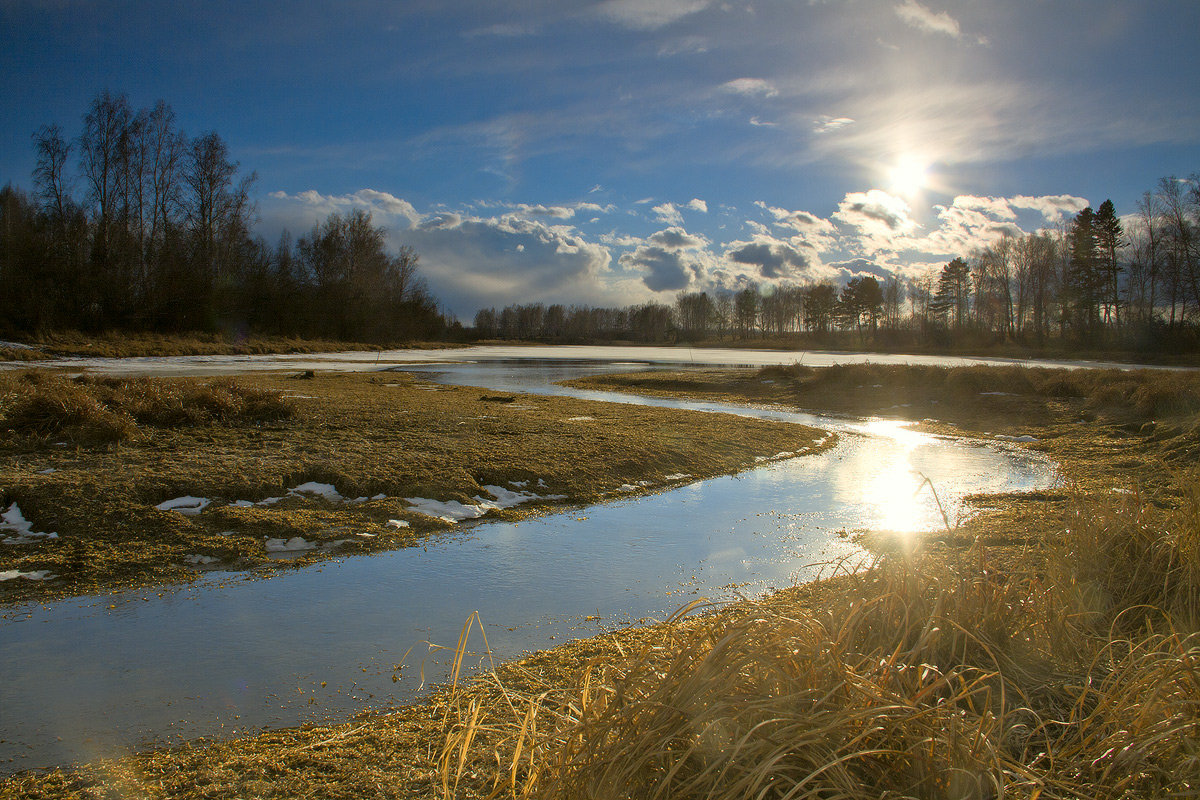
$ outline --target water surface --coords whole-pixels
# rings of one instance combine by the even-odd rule
[[[445,651],[431,651],[425,642],[453,645],[466,619],[478,611],[496,657],[507,658],[613,627],[663,617],[696,597],[756,596],[770,589],[811,579],[841,560],[862,557],[846,533],[867,527],[919,532],[944,524],[926,478],[952,512],[966,493],[1034,489],[1053,483],[1053,469],[1041,456],[1013,447],[995,447],[915,433],[892,421],[848,419],[585,392],[553,386],[551,381],[613,369],[615,365],[488,362],[472,365],[418,366],[424,377],[453,383],[720,410],[817,425],[840,432],[838,446],[818,455],[773,462],[736,476],[701,481],[647,496],[511,523],[481,522],[418,548],[340,560],[267,579],[244,574],[210,573],[194,585],[19,607],[0,623],[0,769],[9,771],[112,755],[152,744],[346,716],[361,708],[409,701],[420,689],[422,665],[429,680],[444,676]]]

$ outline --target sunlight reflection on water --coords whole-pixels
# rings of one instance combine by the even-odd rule
[[[490,365],[425,368],[426,376],[447,382],[735,413],[819,425],[839,432],[839,444],[817,455],[770,463],[745,473],[702,481],[656,494],[513,523],[480,524],[428,545],[374,556],[348,558],[265,580],[212,572],[195,585],[22,607],[0,622],[0,763],[0,772],[113,754],[146,741],[232,734],[240,730],[348,715],[359,709],[412,699],[418,687],[418,654],[393,684],[393,665],[423,640],[452,645],[468,616],[480,609],[492,648],[503,659],[648,617],[663,617],[695,597],[751,596],[827,573],[837,561],[862,554],[845,533],[868,527],[910,531],[940,528],[943,519],[926,477],[953,515],[963,494],[1043,488],[1055,480],[1046,459],[1016,447],[989,447],[918,433],[895,421],[838,419],[784,411],[615,396],[555,387],[549,382],[612,367]],[[427,656],[428,680],[443,676],[444,653]]]

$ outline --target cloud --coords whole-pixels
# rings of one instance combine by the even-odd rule
[[[907,0],[894,8],[896,13],[907,25],[923,32],[944,34],[956,39],[961,39],[963,35],[959,23],[946,12],[935,12],[914,0]]]
[[[637,247],[633,252],[620,257],[619,262],[623,267],[645,273],[642,278],[645,286],[655,292],[684,290],[702,275],[701,262],[679,250],[673,250],[653,245]]]
[[[532,302],[625,302],[624,298],[616,297],[608,280],[613,258],[604,244],[588,240],[570,225],[561,223],[575,212],[563,206],[517,205],[502,213],[489,216],[445,209],[419,213],[409,202],[384,192],[361,190],[350,195],[325,195],[312,190],[292,195],[279,191],[269,195],[271,203],[262,210],[276,223],[294,230],[303,230],[330,213],[361,207],[371,211],[374,222],[387,228],[390,246],[410,245],[418,252],[420,270],[434,295],[458,315],[468,319],[479,307]]]
[[[314,190],[301,191],[293,196],[281,191],[272,192],[267,196],[271,199],[301,206],[308,210],[303,227],[308,227],[311,223],[332,213],[343,213],[357,208],[371,212],[374,217],[404,219],[409,225],[414,223],[422,217],[409,202],[388,193],[370,189],[363,189],[351,194],[341,195],[324,195]]]
[[[707,203],[703,200],[698,198],[694,198],[686,204],[687,208],[703,213],[707,213],[708,211]]]
[[[605,0],[595,7],[594,13],[626,27],[638,30],[652,30],[659,29],[706,8],[712,4],[713,0]]]
[[[905,234],[914,229],[916,224],[909,214],[909,206],[904,200],[877,189],[872,189],[867,192],[853,192],[846,195],[839,205],[839,209],[833,216],[840,221],[857,228],[865,233],[879,235]]]
[[[1012,198],[1008,201],[1013,207],[1033,210],[1041,213],[1048,222],[1057,222],[1069,215],[1074,215],[1089,205],[1088,201],[1084,198],[1068,195],[1058,195],[1034,197],[1021,195]]]
[[[776,97],[779,93],[778,89],[769,81],[759,78],[741,78],[732,80],[720,85],[719,90],[750,97],[758,96],[765,97]]]
[[[682,215],[674,204],[668,202],[653,207],[653,211],[660,221],[673,225],[682,225],[683,221]]]
[[[760,127],[777,127],[779,123],[762,120],[756,116],[750,118],[749,123],[751,126]]]
[[[838,130],[854,123],[853,119],[846,117],[833,117],[826,115],[822,115],[813,121],[813,133],[822,134]]]
[[[733,263],[755,267],[758,275],[767,280],[785,278],[798,280],[811,277],[817,265],[809,253],[805,253],[785,241],[766,237],[756,236],[752,242],[732,242],[724,257]]]
[[[709,241],[703,236],[690,234],[681,227],[671,227],[653,234],[649,238],[650,242],[663,248],[669,250],[695,249],[705,247]]]
[[[485,37],[516,38],[534,35],[539,32],[538,26],[532,24],[512,23],[497,23],[497,24],[469,30],[464,33],[465,38]]]

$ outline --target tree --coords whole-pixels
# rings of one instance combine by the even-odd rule
[[[1098,299],[1103,306],[1105,322],[1110,321],[1120,328],[1121,284],[1120,276],[1124,269],[1117,253],[1128,243],[1120,220],[1115,213],[1115,207],[1111,200],[1104,200],[1094,218],[1093,225],[1098,251]]]
[[[856,327],[861,336],[864,323],[868,325],[872,333],[876,332],[879,318],[882,313],[884,299],[882,290],[876,278],[872,276],[858,276],[851,279],[843,289],[840,298],[840,307],[845,320]]]
[[[944,266],[939,276],[935,292],[930,304],[930,313],[944,325],[957,331],[963,328],[969,311],[970,293],[970,268],[962,258],[957,257]]]
[[[1069,268],[1067,285],[1074,323],[1081,332],[1095,334],[1098,330],[1101,318],[1100,309],[1104,279],[1101,268],[1094,210],[1089,206],[1080,211],[1073,220],[1067,231],[1067,246],[1069,254]]]
[[[740,338],[746,338],[750,330],[755,327],[759,311],[760,297],[757,287],[747,287],[736,294],[734,300],[734,313]]]

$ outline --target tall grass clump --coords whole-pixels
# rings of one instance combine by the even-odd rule
[[[41,438],[55,437],[86,445],[118,442],[133,436],[141,426],[172,427],[259,422],[287,418],[293,413],[279,392],[248,387],[226,378],[210,381],[139,378],[127,379],[80,377],[72,379],[56,374],[34,371],[18,376],[4,375],[3,390],[0,394],[0,425],[15,434]]]
[[[460,689],[449,699],[442,775],[447,797],[471,782],[482,794],[553,798],[1078,798],[1191,797],[1200,791],[1200,640],[1197,611],[1200,584],[1196,493],[1165,509],[1136,494],[1109,501],[1078,500],[1068,528],[1047,558],[999,573],[979,543],[954,559],[884,554],[871,568],[831,580],[817,604],[756,603],[667,623],[632,651],[593,660],[573,689],[534,686],[513,692],[497,678]]]

